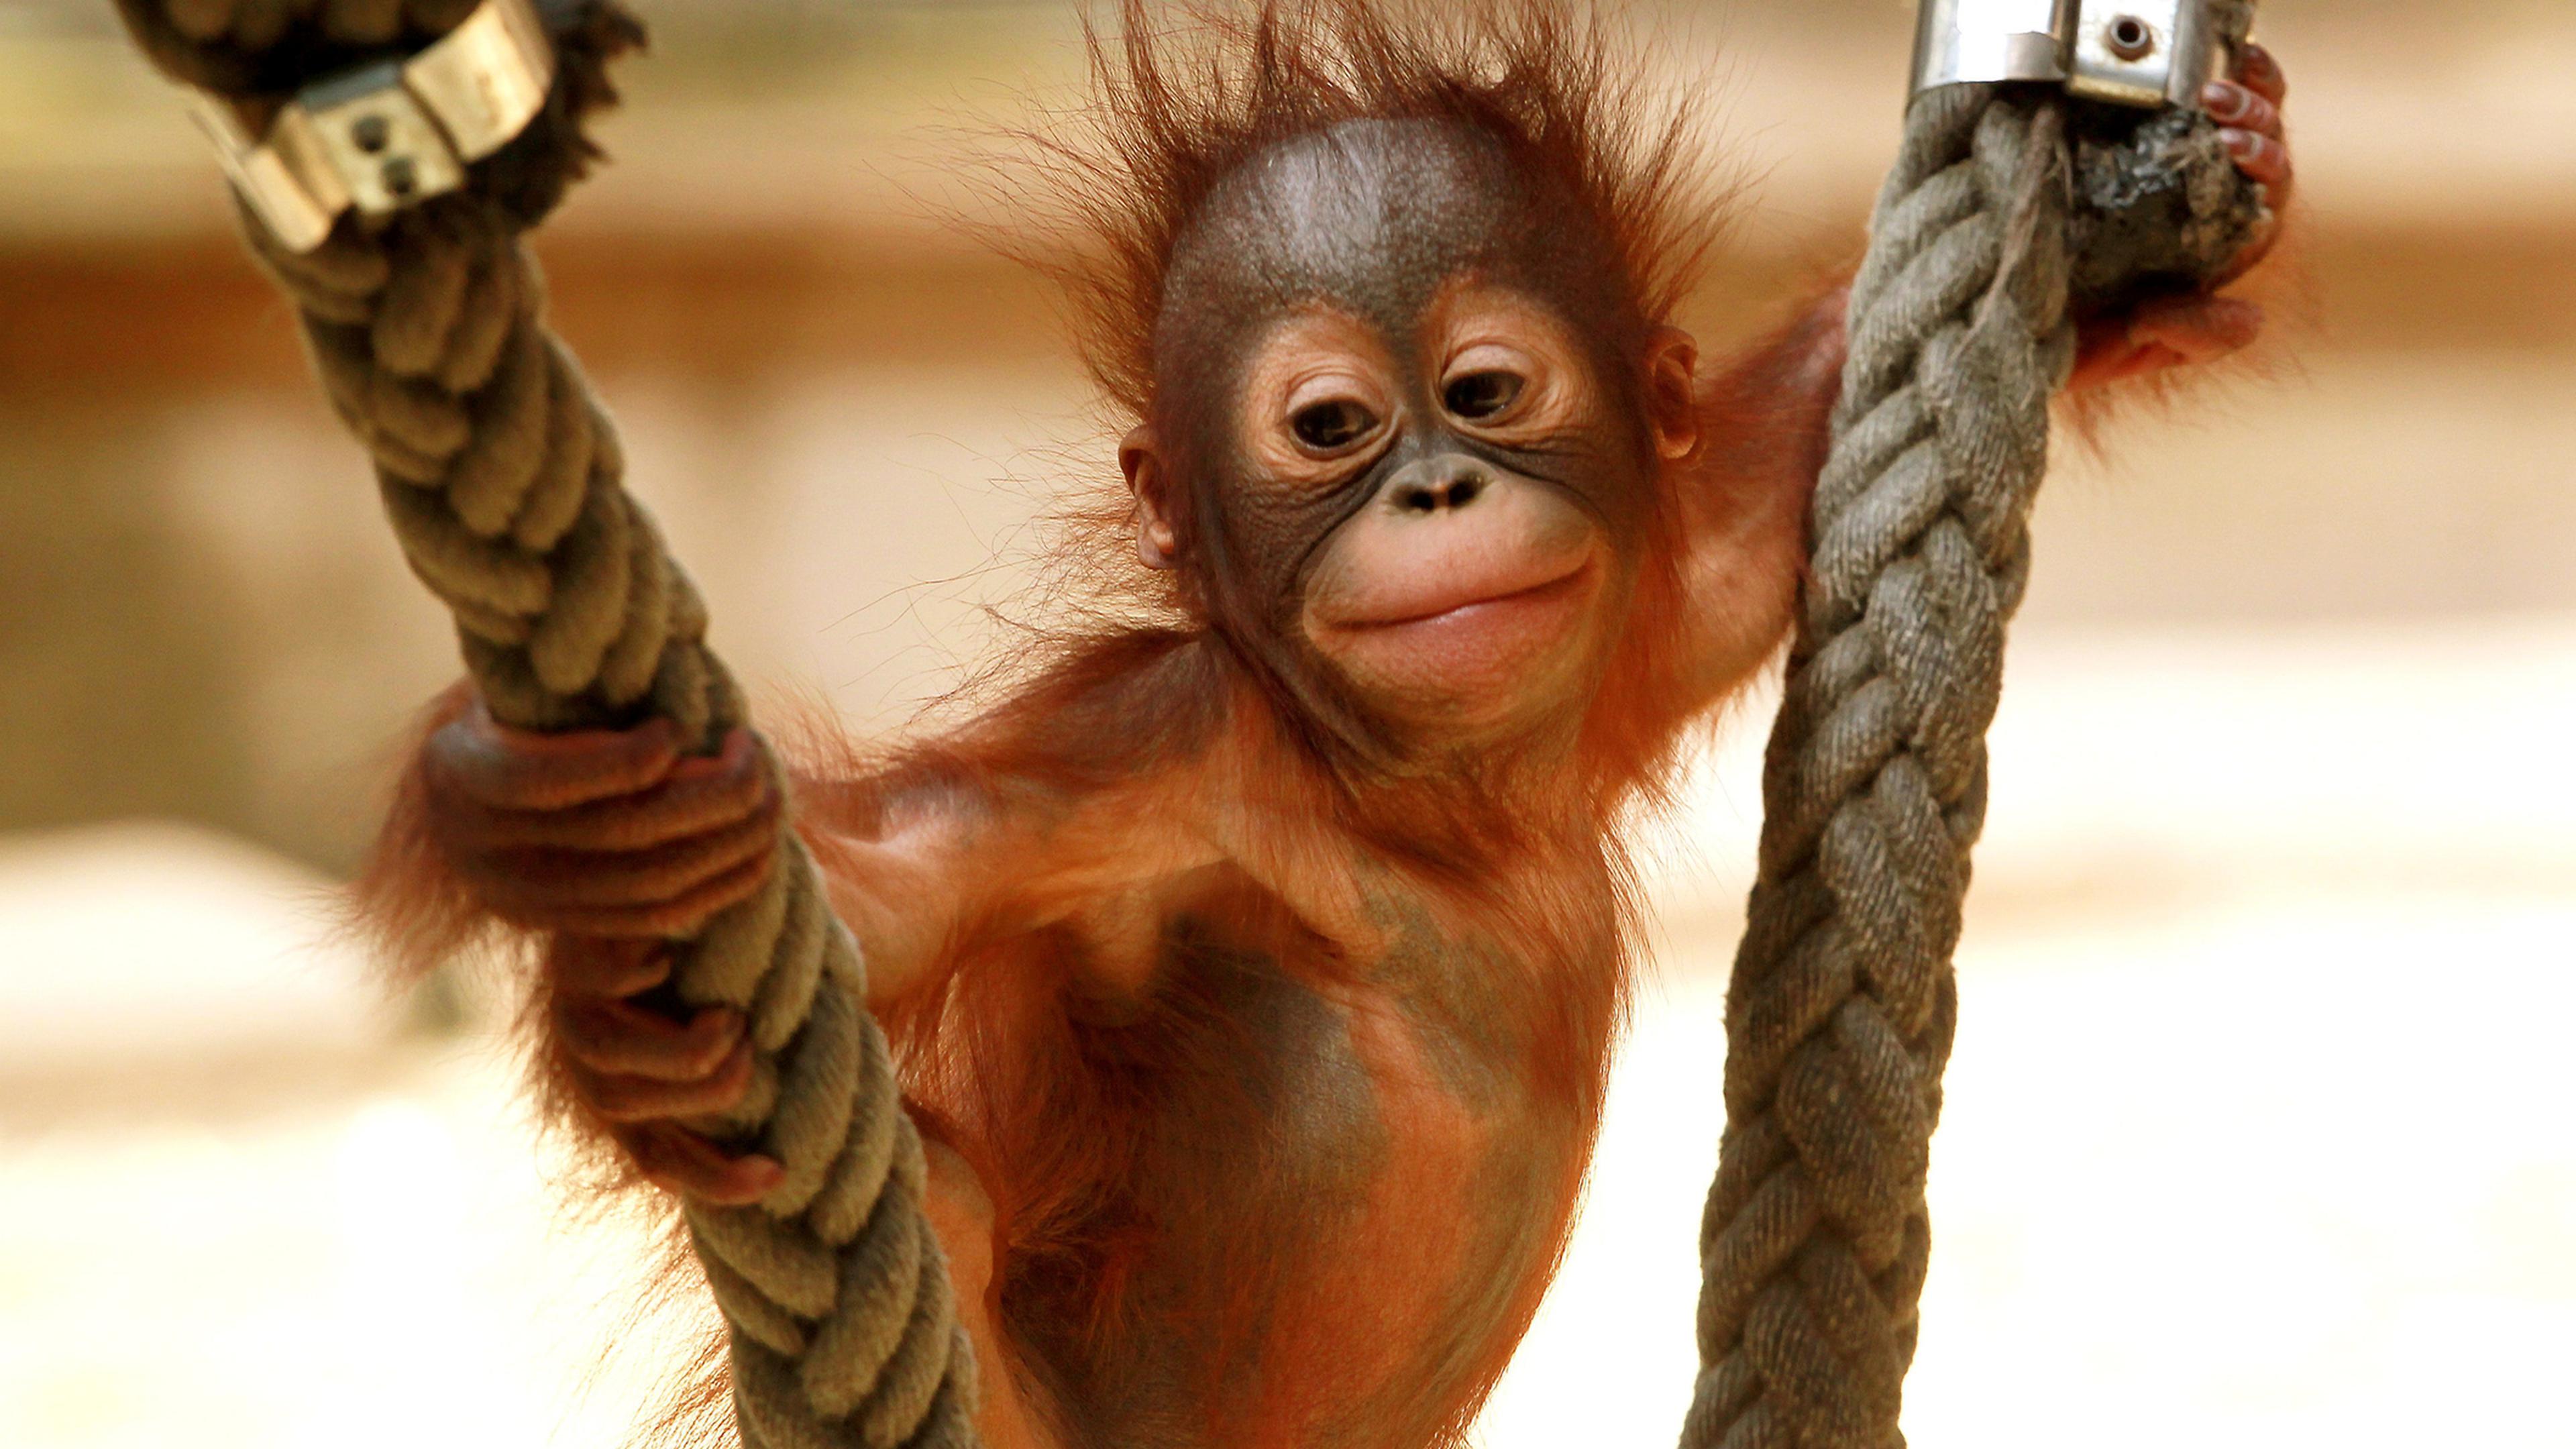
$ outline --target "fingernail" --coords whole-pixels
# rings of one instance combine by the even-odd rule
[[[2236,119],[2243,114],[2250,93],[2238,86],[2227,82],[2211,82],[2204,87],[2202,97],[2205,109],[2215,119],[2223,121]]]
[[[2218,133],[2218,138],[2226,149],[2232,153],[2241,156],[2253,150],[2255,138],[2251,132],[2230,127],[2221,129]]]

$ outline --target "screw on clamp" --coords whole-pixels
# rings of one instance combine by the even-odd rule
[[[2169,106],[2198,109],[2202,87],[2227,73],[2230,51],[2243,40],[2251,19],[2251,0],[1921,0],[1912,92],[1967,82],[2032,82],[2057,84],[2078,99],[2151,109]]]

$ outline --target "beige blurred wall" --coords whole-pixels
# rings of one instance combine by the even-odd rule
[[[753,677],[824,696],[862,726],[898,723],[995,637],[982,610],[1011,603],[1046,532],[1030,521],[1109,475],[1102,431],[1040,290],[941,219],[981,203],[957,162],[978,135],[1068,93],[1079,63],[1071,5],[701,4],[642,4],[659,28],[658,54],[630,68],[632,105],[606,131],[617,160],[544,237],[560,315],[629,431],[635,476],[715,602],[720,640]],[[196,818],[334,869],[352,858],[400,721],[452,670],[442,624],[397,563],[357,463],[302,374],[285,316],[226,234],[220,186],[168,93],[121,48],[99,5],[21,0],[0,14],[0,672],[0,830],[143,813]],[[2264,29],[2288,60],[2305,182],[2294,306],[2258,378],[2216,386],[2071,456],[2042,508],[2035,630],[2399,620],[2576,608],[2576,85],[2576,9],[2551,0],[2459,7],[2377,0],[2269,0]],[[1692,316],[1713,339],[1741,335],[1814,271],[1850,253],[1894,128],[1910,8],[1897,0],[1672,6],[1654,51],[1663,73],[1708,101],[1725,165],[1752,180],[1743,221]]]

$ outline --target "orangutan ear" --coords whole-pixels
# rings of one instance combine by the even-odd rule
[[[1119,461],[1135,503],[1138,523],[1137,546],[1140,560],[1150,569],[1169,570],[1177,566],[1177,536],[1168,505],[1168,474],[1157,436],[1150,425],[1143,425],[1129,432],[1120,444]]]
[[[1644,397],[1650,431],[1658,456],[1669,462],[1686,457],[1697,449],[1701,433],[1697,380],[1698,352],[1694,338],[1679,329],[1667,326],[1655,328],[1648,338],[1644,358]]]

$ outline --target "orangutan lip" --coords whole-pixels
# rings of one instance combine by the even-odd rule
[[[1539,602],[1574,591],[1593,572],[1594,560],[1588,558],[1565,574],[1538,584],[1500,594],[1472,599],[1419,614],[1387,619],[1352,621],[1335,626],[1355,631],[1385,630],[1428,623],[1500,605],[1523,602]]]

